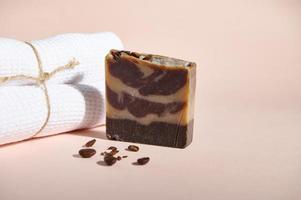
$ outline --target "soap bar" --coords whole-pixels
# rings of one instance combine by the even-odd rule
[[[116,140],[180,148],[184,148],[191,143],[193,132],[193,122],[194,102],[196,78],[196,63],[163,56],[125,51],[111,50],[106,57],[105,63],[106,65],[106,133],[108,138]]]

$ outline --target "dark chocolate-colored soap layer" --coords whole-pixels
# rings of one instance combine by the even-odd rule
[[[113,54],[114,56],[114,60],[110,62],[108,67],[110,74],[116,78],[120,79],[123,83],[129,86],[134,88],[138,88],[139,93],[144,96],[151,95],[168,95],[176,93],[180,89],[186,84],[187,80],[187,70],[181,69],[164,70],[159,68],[153,69],[155,71],[145,78],[144,74],[135,63],[130,60],[118,56]]]
[[[169,113],[174,114],[180,111],[184,108],[185,104],[184,102],[173,102],[164,104],[162,103],[154,102],[139,98],[133,96],[127,93],[123,92],[121,93],[119,98],[117,93],[112,90],[106,84],[106,94],[108,103],[115,108],[121,110],[127,108],[130,113],[136,117],[144,117],[148,114],[156,114],[160,116],[164,113]]]
[[[189,130],[193,127],[193,121],[186,125],[181,125],[162,122],[153,122],[148,125],[143,125],[132,120],[124,119],[114,119],[107,117],[106,120],[106,132],[109,139],[113,139],[121,141],[134,142],[148,144],[164,146],[170,147],[183,148],[189,144],[191,140],[187,134],[191,134]]]

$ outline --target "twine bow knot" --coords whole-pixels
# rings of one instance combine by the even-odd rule
[[[68,69],[72,69],[76,66],[80,64],[74,57],[73,59],[69,61],[66,65],[62,66],[59,67],[52,71],[53,72],[48,72],[40,71],[40,75],[39,76],[36,80],[37,84],[39,85],[43,84],[46,80],[47,81],[51,78],[56,74],[62,71],[64,71]]]
[[[39,82],[40,84],[46,82],[44,81],[49,80],[50,76],[51,75],[47,72],[44,72],[41,76],[39,80]]]

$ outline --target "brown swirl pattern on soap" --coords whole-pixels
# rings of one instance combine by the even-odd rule
[[[180,69],[164,70],[157,68],[153,70],[155,71],[145,78],[144,74],[135,63],[131,61],[117,55],[113,54],[114,60],[108,64],[108,69],[111,75],[121,80],[125,84],[131,87],[138,89],[139,93],[144,96],[151,95],[170,95],[175,93],[185,85],[187,81],[187,70]]]
[[[165,113],[169,113],[174,114],[180,111],[186,106],[186,102],[173,102],[165,104],[161,103],[154,102],[139,98],[133,96],[129,94],[124,92],[120,94],[117,93],[112,90],[106,84],[106,90],[107,100],[110,105],[115,108],[121,110],[123,110],[127,108],[130,113],[134,116],[140,118],[140,117],[144,117],[148,114],[155,114],[159,116],[163,115]]]

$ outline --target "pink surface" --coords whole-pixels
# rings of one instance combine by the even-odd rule
[[[127,49],[176,57],[194,61],[198,64],[194,142],[185,150],[142,145],[139,153],[126,153],[130,156],[111,168],[97,164],[101,157],[97,155],[90,159],[81,159],[73,156],[85,142],[94,137],[98,138],[96,146],[99,153],[107,147],[113,145],[123,148],[129,144],[104,140],[104,128],[87,131],[79,131],[75,134],[66,134],[0,147],[0,200],[21,199],[199,199],[211,200],[216,199],[297,200],[301,198],[301,134],[301,5],[299,1],[293,0],[240,1],[236,0],[224,1],[220,0],[206,1],[137,1],[73,1],[69,0],[35,1],[0,0],[0,35],[26,40],[41,38],[65,32],[82,32],[113,31],[121,37]],[[151,156],[150,164],[142,167],[130,165],[139,156]]]

